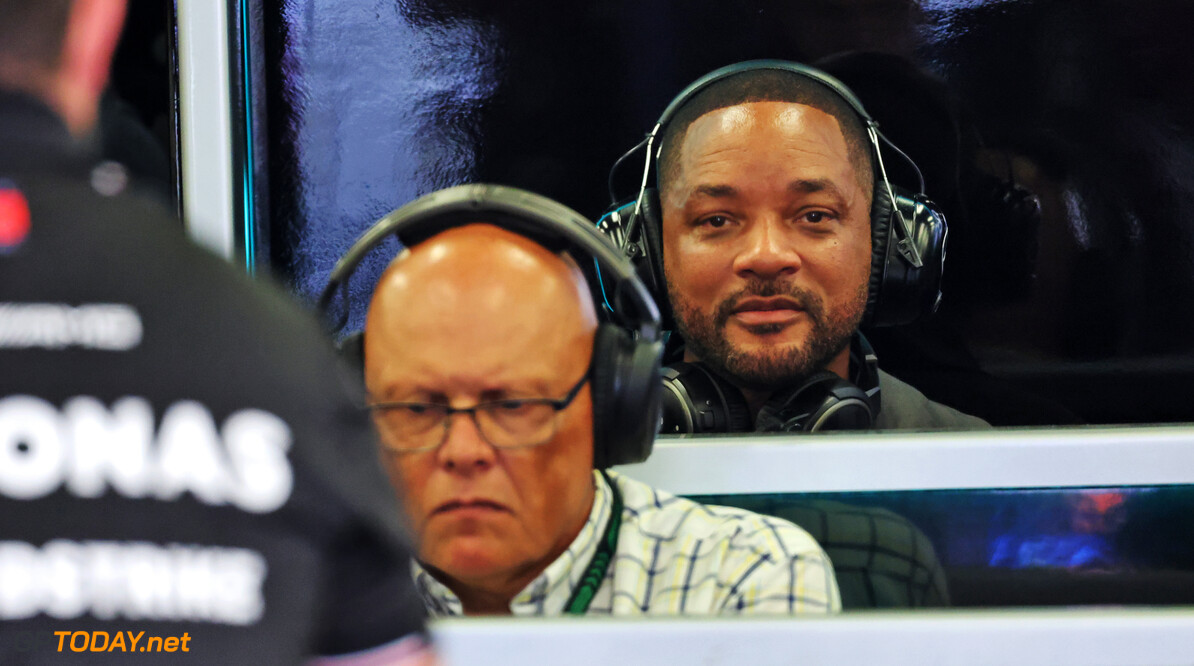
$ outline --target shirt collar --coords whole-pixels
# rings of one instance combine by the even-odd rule
[[[611,491],[600,473],[593,471],[595,488],[594,501],[588,518],[577,536],[564,552],[512,599],[510,607],[513,616],[527,616],[560,615],[574,588],[579,584],[609,522],[612,503]],[[419,593],[431,614],[436,616],[463,615],[462,604],[457,596],[416,561],[412,560],[412,572]]]

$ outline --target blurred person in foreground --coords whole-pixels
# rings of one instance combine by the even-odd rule
[[[317,327],[281,296],[192,245],[166,211],[126,194],[120,169],[98,164],[84,145],[93,125],[126,8],[121,0],[0,0],[0,369],[0,663],[55,663],[65,653],[86,652],[91,663],[145,662],[292,664],[297,662],[431,664],[422,609],[409,578],[409,552],[392,493],[377,462],[371,428]]]
[[[364,334],[365,378],[388,464],[418,538],[415,578],[424,600],[435,615],[615,615],[828,613],[841,609],[832,566],[814,539],[791,523],[737,509],[700,505],[604,469],[620,441],[604,441],[623,424],[655,419],[653,400],[621,400],[634,382],[658,388],[658,344],[651,347],[650,370],[634,381],[609,381],[622,361],[608,322],[599,325],[591,293],[577,262],[593,262],[574,247],[546,247],[480,213],[447,223],[400,255],[382,276],[373,295]],[[606,244],[579,215],[568,210],[562,224],[575,224]],[[483,201],[487,194],[462,187],[461,198]],[[648,449],[655,430],[645,430]]]

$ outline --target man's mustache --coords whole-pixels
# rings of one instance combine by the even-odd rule
[[[767,298],[781,296],[793,299],[806,313],[814,323],[821,323],[824,313],[824,306],[822,301],[817,295],[806,289],[784,281],[768,280],[754,280],[721,302],[717,310],[715,320],[718,327],[725,326],[741,302],[748,298]]]

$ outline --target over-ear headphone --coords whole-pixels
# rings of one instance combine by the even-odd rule
[[[983,133],[967,105],[944,80],[926,71],[905,57],[887,53],[857,51],[827,56],[814,65],[848,85],[854,93],[885,120],[885,135],[905,145],[916,160],[941,209],[948,215],[951,229],[949,290],[952,295],[965,294],[964,305],[982,302],[1006,302],[1028,296],[1034,279],[1038,231],[1041,221],[1040,199],[1018,182],[1010,155],[1004,151],[988,151]],[[899,179],[892,167],[891,177]],[[979,168],[980,157],[986,168]]]
[[[364,257],[391,235],[410,246],[450,228],[478,222],[489,223],[526,237],[553,251],[577,251],[592,259],[608,277],[607,302],[612,302],[609,319],[599,325],[594,342],[590,379],[594,434],[594,465],[599,468],[644,461],[648,457],[659,424],[660,362],[662,351],[659,310],[628,260],[586,219],[566,206],[536,194],[510,187],[474,184],[457,186],[425,195],[384,216],[367,230],[336,264],[316,305],[326,317],[335,296],[347,299],[347,282]],[[357,351],[363,348],[361,333],[348,337],[346,346]],[[335,324],[337,330],[345,326],[347,308]]]
[[[872,257],[868,301],[863,323],[873,326],[903,325],[935,310],[941,298],[940,285],[948,229],[943,216],[924,194],[923,178],[912,160],[878,131],[878,125],[865,110],[856,96],[841,82],[820,70],[798,63],[775,60],[755,60],[732,65],[710,72],[687,87],[669,104],[647,137],[618,160],[613,169],[636,151],[646,146],[646,157],[639,193],[631,204],[616,205],[597,224],[629,256],[664,311],[665,328],[672,329],[663,272],[662,241],[662,215],[657,187],[650,187],[652,167],[663,152],[662,138],[668,125],[679,109],[706,87],[722,79],[753,70],[780,70],[809,79],[833,91],[856,113],[866,128],[876,167],[871,209]],[[912,166],[919,176],[919,193],[909,193],[889,183],[880,148],[880,139]]]
[[[880,410],[881,400],[877,359],[865,337],[857,333],[851,345],[851,366],[856,369],[850,382],[827,370],[815,373],[794,387],[776,392],[760,410],[753,424],[745,398],[737,388],[699,362],[671,364],[662,370],[663,385],[661,434],[723,433],[728,432],[811,432],[837,430],[863,430],[871,427]]]

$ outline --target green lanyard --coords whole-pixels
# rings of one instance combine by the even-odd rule
[[[600,472],[612,493],[612,506],[611,515],[598,547],[583,576],[564,607],[565,614],[585,615],[597,591],[601,585],[612,562],[616,549],[623,511],[623,501],[616,484],[610,478],[604,470]]]

